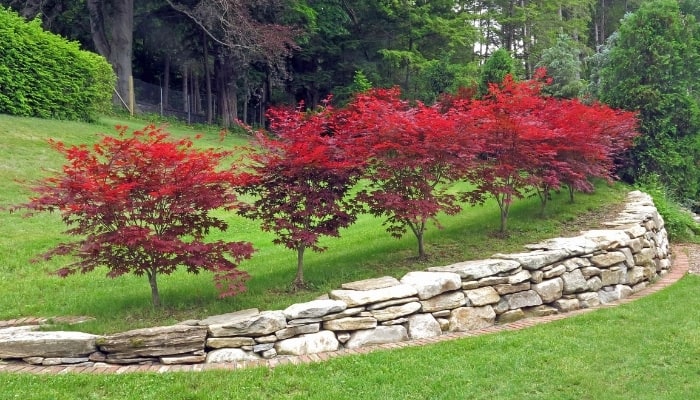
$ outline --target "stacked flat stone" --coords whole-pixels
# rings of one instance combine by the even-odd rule
[[[496,254],[488,259],[462,262],[408,273],[400,279],[384,277],[343,284],[340,289],[332,290],[325,298],[292,305],[284,310],[268,311],[250,309],[171,326],[142,329],[106,336],[99,336],[76,332],[40,332],[31,327],[0,329],[0,359],[21,360],[28,363],[46,365],[66,364],[93,365],[97,363],[118,364],[165,364],[234,362],[319,353],[437,336],[444,333],[474,330],[529,317],[535,317],[570,311],[616,301],[640,290],[670,269],[669,243],[663,221],[648,195],[635,191],[628,195],[626,206],[616,219],[605,223],[605,229],[582,232],[579,236],[553,239],[526,246],[529,251],[509,254]]]

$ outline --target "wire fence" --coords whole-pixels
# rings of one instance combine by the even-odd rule
[[[166,91],[162,86],[151,84],[134,78],[134,93],[136,106],[134,112],[137,114],[156,114],[162,116],[173,117],[188,123],[207,123],[206,106],[207,102],[205,93],[193,96],[182,91],[170,89]],[[213,102],[213,107],[217,107],[215,98]],[[217,115],[214,108],[211,115]]]

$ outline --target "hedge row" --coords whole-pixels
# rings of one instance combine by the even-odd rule
[[[115,78],[111,66],[102,56],[80,49],[78,42],[71,42],[59,36],[43,30],[38,19],[28,22],[13,11],[0,7],[0,113],[47,118],[79,120],[92,120],[110,107]]]

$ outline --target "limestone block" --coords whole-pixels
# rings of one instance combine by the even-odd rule
[[[585,279],[589,279],[594,276],[599,276],[601,273],[601,269],[594,267],[590,266],[592,267],[587,267],[581,268],[581,271]]]
[[[597,267],[602,268],[606,268],[614,265],[620,263],[627,261],[626,255],[619,251],[613,251],[611,252],[604,253],[591,257],[591,262]]]
[[[484,287],[472,290],[464,291],[465,295],[469,301],[472,306],[482,306],[490,304],[498,303],[500,300],[500,295],[490,286]]]
[[[529,291],[525,291],[507,295],[504,296],[504,298],[508,303],[510,310],[525,307],[541,305],[543,303],[542,300],[536,291],[532,290],[527,290]]]
[[[416,295],[416,297],[410,297],[390,300],[382,302],[376,303],[371,304],[366,306],[366,309],[370,311],[378,309],[381,309],[396,305],[419,301],[419,299]]]
[[[500,301],[496,304],[492,306],[493,309],[496,314],[501,314],[509,310],[510,308],[508,301],[508,300],[502,297]]]
[[[253,361],[261,359],[261,357],[255,353],[246,351],[236,348],[223,348],[221,349],[213,350],[206,355],[205,363],[225,363],[241,361]]]
[[[306,334],[277,342],[274,348],[278,355],[298,355],[313,354],[323,352],[334,351],[339,348],[339,342],[333,332],[327,330],[311,334]]]
[[[450,272],[457,273],[464,281],[477,280],[486,277],[496,275],[505,272],[511,271],[521,266],[517,261],[498,259],[487,259],[481,260],[466,261],[446,266],[434,267],[427,268],[428,271],[439,272]]]
[[[322,317],[329,314],[341,312],[347,308],[347,304],[341,301],[335,300],[315,300],[310,302],[294,304],[285,309],[283,312],[286,318],[290,320],[301,318],[315,318]]]
[[[462,291],[453,291],[455,292],[446,293],[421,301],[422,308],[422,312],[427,313],[436,312],[438,311],[452,309],[463,306],[466,302],[466,297]]]
[[[473,281],[463,281],[462,284],[462,289],[465,290],[469,290],[477,288],[481,286],[479,282],[480,281],[471,280]]]
[[[561,277],[563,281],[563,294],[569,294],[583,291],[587,289],[587,282],[579,268],[575,270],[570,272],[564,273]]]
[[[584,236],[576,236],[578,237],[557,238],[549,239],[537,244],[531,244],[524,246],[531,250],[562,250],[566,252],[569,258],[585,254],[589,254],[599,249],[597,243],[593,240]]]
[[[603,250],[610,250],[627,246],[630,240],[631,240],[625,231],[621,230],[590,230],[582,233],[583,236],[597,242],[597,248]]]
[[[264,359],[271,359],[276,357],[277,355],[277,351],[273,348],[268,350],[267,350],[260,353],[260,356]]]
[[[509,280],[509,276],[491,276],[480,279],[478,282],[480,284],[477,286],[482,287],[491,286],[501,284],[507,284]]]
[[[400,318],[394,319],[386,321],[381,322],[380,324],[383,326],[400,325],[404,324],[408,322],[408,318],[404,317],[402,317]]]
[[[377,326],[377,319],[373,317],[347,317],[343,318],[337,319],[323,322],[323,329],[331,331],[348,331],[364,329],[369,329],[373,328]]]
[[[406,328],[400,325],[395,325],[393,326],[379,326],[374,329],[356,331],[352,333],[350,339],[345,344],[346,348],[350,349],[374,345],[399,342],[408,340],[408,334]]]
[[[615,285],[619,284],[623,282],[625,278],[626,270],[620,269],[612,269],[608,270],[602,270],[601,275],[601,282],[603,286],[608,286]]]
[[[648,286],[648,282],[644,281],[645,282],[641,282],[635,285],[631,288],[633,294],[638,292],[644,289]]]
[[[530,282],[523,282],[515,284],[510,284],[496,285],[492,288],[500,295],[502,295],[519,292],[529,290],[531,286]]]
[[[399,285],[400,283],[396,278],[388,276],[384,276],[386,277],[374,278],[341,284],[342,289],[363,291],[368,290],[372,290],[386,288]]]
[[[365,311],[365,307],[362,306],[358,307],[348,308],[343,311],[339,313],[331,314],[321,317],[321,321],[325,321],[335,319],[343,318],[351,316],[357,316]],[[297,320],[291,320],[293,321],[288,321],[288,325],[294,325]],[[386,303],[376,303],[379,304],[387,304]],[[416,299],[418,298],[413,298]]]
[[[132,330],[102,337],[98,341],[99,348],[111,358],[119,358],[156,357],[182,354],[204,350],[207,331],[206,327],[198,326],[176,325],[172,326],[158,327]]]
[[[553,302],[553,306],[561,312],[568,312],[580,309],[579,299],[560,299]]]
[[[220,324],[210,325],[208,327],[210,335],[214,337],[235,336],[248,336],[252,337],[268,335],[287,327],[287,321],[283,311],[265,311],[253,316],[244,316],[233,318]]]
[[[567,271],[566,265],[560,264],[547,271],[543,271],[543,279],[550,279],[554,277],[557,277],[561,275]]]
[[[438,321],[430,314],[420,313],[422,314],[415,314],[408,317],[407,331],[410,338],[413,339],[421,339],[438,336],[441,334],[442,330]]]
[[[526,315],[526,316],[541,317],[558,314],[558,310],[553,307],[545,305],[542,305],[533,307],[524,310]]]
[[[436,319],[440,325],[442,332],[447,332],[450,324],[449,319],[445,318],[438,318]]]
[[[449,326],[448,330],[451,332],[459,332],[488,327],[494,325],[496,316],[496,314],[491,306],[487,305],[482,307],[461,307],[454,310],[452,312],[449,319]]]
[[[452,310],[440,310],[442,311],[432,312],[431,314],[433,317],[438,318],[447,317],[450,315],[451,311]]]
[[[329,294],[331,299],[344,301],[349,307],[353,307],[373,303],[385,301],[393,299],[416,296],[417,290],[413,286],[399,283],[398,285],[384,288],[363,290],[332,290]]]
[[[601,303],[605,304],[613,302],[627,297],[632,294],[632,290],[629,286],[621,285],[617,285],[613,287],[604,287],[602,291],[598,291],[599,298]]]
[[[526,318],[526,316],[522,309],[518,309],[514,310],[510,310],[499,315],[497,319],[498,323],[503,324],[513,322]]]
[[[206,361],[206,355],[187,355],[185,356],[168,356],[160,357],[160,363],[164,365],[189,364],[196,364],[201,363]]]
[[[628,246],[633,253],[634,254],[640,252],[643,247],[643,242],[640,238],[636,238],[634,239],[629,241]]]
[[[55,331],[51,332],[20,330],[6,330],[0,334],[0,359],[34,357],[74,357],[85,356],[96,351],[96,340],[99,336],[80,332]]]
[[[508,284],[518,284],[524,282],[529,281],[532,275],[530,271],[525,270],[521,270],[521,271],[515,274],[508,276]]]
[[[564,285],[562,278],[557,277],[557,278],[542,281],[541,283],[532,285],[532,289],[537,292],[541,298],[543,303],[550,303],[562,297]]]
[[[456,290],[461,288],[461,279],[458,274],[451,272],[438,272],[414,271],[406,274],[399,282],[413,286],[417,291],[419,299],[424,300],[446,292]]]
[[[594,276],[586,281],[587,289],[586,288],[587,291],[596,292],[602,288],[603,284],[601,278],[597,276]]]
[[[536,270],[538,271],[531,271],[531,277],[530,281],[533,283],[540,283],[543,279],[543,275],[544,275],[542,271]]]
[[[642,226],[639,224],[635,224],[627,227],[621,227],[628,235],[631,239],[637,238],[642,236],[647,232],[646,228]]]
[[[392,320],[400,317],[412,314],[416,312],[421,309],[421,304],[418,302],[412,302],[410,303],[388,307],[383,309],[371,311],[372,316],[379,322]]]
[[[649,266],[653,265],[653,260],[656,255],[654,250],[651,248],[643,248],[640,252],[634,255],[634,261],[635,265],[640,266]]]
[[[596,307],[600,305],[600,300],[599,296],[597,292],[588,292],[582,293],[577,295],[577,299],[579,300],[579,304],[581,308],[589,308]]]
[[[254,346],[253,347],[252,351],[256,353],[260,353],[271,349],[274,348],[274,342],[270,342],[272,343],[264,343],[258,344]]]
[[[343,344],[347,342],[350,338],[350,332],[337,332],[336,335],[338,341]]]
[[[277,336],[273,334],[274,335],[268,335],[264,336],[256,337],[254,339],[256,343],[264,343],[264,344],[277,342],[276,341],[278,340]]]
[[[625,283],[629,285],[634,285],[644,280],[648,270],[644,267],[636,266],[637,267],[629,268],[627,271]]]
[[[623,247],[625,248],[620,248],[619,251],[623,253],[625,256],[625,265],[630,268],[634,266],[634,257],[632,251],[629,247]]]
[[[570,256],[566,250],[558,249],[554,250],[539,250],[523,253],[499,254],[492,255],[493,258],[517,261],[522,267],[528,270],[537,270],[543,267],[558,262]]]
[[[566,272],[570,272],[574,270],[591,266],[592,264],[589,259],[585,258],[572,258],[570,259],[564,260],[562,264],[566,267]]]
[[[239,348],[243,346],[251,346],[256,343],[254,339],[249,337],[209,337],[206,341],[206,347],[213,348]]]
[[[276,332],[275,333],[277,340],[282,340],[299,335],[319,332],[320,328],[320,323],[314,323],[314,324],[294,326],[283,329]]]
[[[207,317],[208,318],[198,321],[198,326],[221,325],[233,320],[238,320],[242,318],[249,318],[257,315],[261,312],[256,308],[252,308],[229,313]]]

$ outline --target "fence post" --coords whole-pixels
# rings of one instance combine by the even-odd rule
[[[134,116],[135,104],[134,84],[133,75],[130,75],[128,84],[129,86],[129,104],[130,114],[132,118]]]

